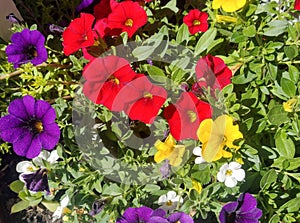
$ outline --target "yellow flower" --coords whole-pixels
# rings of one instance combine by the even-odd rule
[[[242,134],[239,130],[239,125],[233,125],[233,120],[230,116],[226,115],[221,115],[214,121],[211,119],[207,119],[202,121],[197,131],[197,135],[199,139],[202,143],[202,157],[208,162],[214,161],[219,159],[223,157],[228,158],[232,157],[231,152],[228,152],[223,149],[226,146],[233,149],[238,149],[241,147],[234,144],[233,143],[235,140],[244,138]]]
[[[215,9],[222,8],[226,12],[233,12],[238,10],[243,7],[246,3],[246,0],[213,0],[212,4],[212,8]]]
[[[169,164],[173,166],[178,166],[180,165],[182,161],[182,157],[185,151],[185,146],[183,145],[176,145],[176,144],[175,140],[171,134],[168,134],[170,135],[166,138],[165,142],[159,141],[158,139],[154,145],[157,149],[159,151],[155,154],[154,158],[155,162],[159,163],[164,160],[166,159],[169,160]]]
[[[241,158],[236,158],[235,161],[240,164],[244,164],[244,162],[242,158],[240,157]]]
[[[217,15],[216,16],[217,22],[221,23],[222,22],[231,22],[235,23],[237,22],[237,18],[229,16]]]
[[[199,181],[193,180],[192,181],[193,186],[192,189],[194,189],[200,194],[202,190],[202,186],[201,183],[197,182]]]
[[[297,99],[291,99],[286,102],[283,102],[283,107],[286,112],[292,112],[298,101]]]

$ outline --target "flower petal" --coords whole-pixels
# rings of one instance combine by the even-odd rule
[[[43,148],[49,150],[53,149],[56,144],[58,143],[60,136],[60,131],[59,126],[55,123],[51,123],[53,124],[48,124],[44,126],[44,130],[38,136],[41,142],[41,144]]]
[[[233,170],[232,174],[232,178],[233,177],[238,181],[243,181],[245,178],[245,171],[243,169],[239,169],[237,170]]]
[[[32,168],[32,169],[36,169],[35,168],[32,162],[28,161],[23,161],[19,162],[16,166],[16,171],[19,173],[30,173],[33,172],[29,170]]]
[[[23,131],[22,125],[24,125],[24,122],[17,118],[12,115],[6,115],[0,119],[0,136],[3,140],[8,142],[13,143],[18,140],[18,139],[22,134],[24,130]]]
[[[56,115],[55,111],[48,102],[41,100],[37,100],[36,104],[35,105],[35,110],[36,118],[37,118],[42,121],[44,125],[47,124],[53,123],[55,121]]]
[[[236,186],[237,184],[237,180],[233,177],[229,176],[231,177],[226,176],[228,177],[225,177],[225,186],[230,187],[231,188]]]
[[[35,137],[28,131],[24,130],[23,134],[17,141],[13,143],[13,148],[16,154],[20,156],[25,156],[30,159],[34,158],[34,157],[38,156],[41,150],[41,144],[40,140],[36,137]]]

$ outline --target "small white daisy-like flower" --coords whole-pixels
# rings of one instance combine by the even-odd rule
[[[199,164],[207,162],[203,159],[202,154],[202,148],[199,146],[198,146],[193,149],[193,153],[195,156],[199,156],[195,159],[195,164]]]
[[[50,164],[52,164],[56,163],[59,158],[57,151],[58,150],[54,150],[50,153],[49,151],[43,150],[37,157],[32,160],[34,164],[38,166],[44,168],[42,167],[46,167],[45,166],[44,162],[46,161],[47,162]]]
[[[71,211],[67,208],[67,207],[70,200],[68,196],[67,196],[63,198],[60,203],[60,206],[58,206],[52,216],[52,222],[53,222],[61,218],[64,213],[67,213]]]
[[[241,164],[236,162],[231,162],[228,164],[224,164],[220,169],[220,170],[217,175],[217,180],[226,184],[224,185],[231,188],[235,186],[236,186],[238,181],[243,181],[245,177],[245,172],[242,168],[241,170]]]
[[[175,191],[170,191],[165,195],[163,195],[159,197],[158,204],[162,206],[160,207],[167,212],[175,209],[178,203],[183,203],[183,199],[178,195],[177,195]]]

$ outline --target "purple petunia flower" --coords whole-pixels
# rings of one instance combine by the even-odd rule
[[[89,215],[94,216],[98,214],[103,210],[105,205],[105,201],[104,200],[100,201],[102,200],[98,201],[94,201],[92,207],[91,212],[90,210]]]
[[[251,194],[247,193],[242,193],[239,197],[237,201],[228,203],[229,204],[224,205],[220,213],[219,218],[220,222],[223,223],[258,223],[260,218],[262,215],[262,211],[255,206],[257,206],[257,202],[255,198]]]
[[[30,62],[34,65],[40,64],[46,61],[48,56],[47,51],[44,45],[45,39],[43,35],[39,31],[35,30],[24,29],[22,32],[18,32],[12,35],[11,39],[12,43],[6,47],[6,53],[8,58],[8,62],[14,63],[14,68],[18,68],[22,64]]]
[[[177,212],[172,214],[168,217],[168,219],[169,223],[178,223],[176,222],[185,223],[194,223],[194,220],[187,214],[183,212]]]
[[[137,208],[127,208],[124,213],[122,217],[117,220],[116,223],[137,223],[141,222],[146,223],[169,223],[169,221],[168,220],[164,218],[165,214],[166,214],[164,210],[161,209],[153,210],[151,208],[147,207],[141,207]]]
[[[49,150],[53,149],[58,142],[60,137],[60,130],[58,126],[55,122],[56,115],[55,111],[48,102],[41,100],[36,100],[31,96],[27,95],[20,99],[16,99],[10,103],[8,110],[9,114],[0,119],[0,138],[13,144],[13,148],[16,154],[20,156],[25,156],[30,159],[38,156],[42,148]]]
[[[93,2],[95,0],[82,0],[80,4],[76,7],[76,12],[78,13],[89,7]]]
[[[24,182],[28,190],[32,192],[46,191],[48,195],[50,193],[48,181],[47,173],[46,169],[38,169],[36,172],[28,174],[21,174],[21,175],[20,179]]]

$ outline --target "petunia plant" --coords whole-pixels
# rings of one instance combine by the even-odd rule
[[[300,26],[298,1],[234,0],[185,1],[177,0],[89,0],[75,1],[69,4],[63,1],[58,11],[51,6],[50,0],[39,0],[40,5],[26,0],[27,5],[37,11],[39,5],[57,20],[49,18],[48,24],[40,24],[39,20],[24,16],[25,23],[10,15],[13,33],[9,42],[1,41],[1,66],[0,87],[2,92],[0,127],[0,149],[25,158],[15,167],[20,177],[10,184],[10,188],[22,199],[11,207],[12,214],[36,205],[53,212],[53,222],[61,218],[64,222],[169,223],[215,222],[224,223],[260,222],[279,223],[299,222],[300,218],[298,198],[300,194],[299,175],[300,135],[299,110],[300,101],[299,78],[299,46]]]

